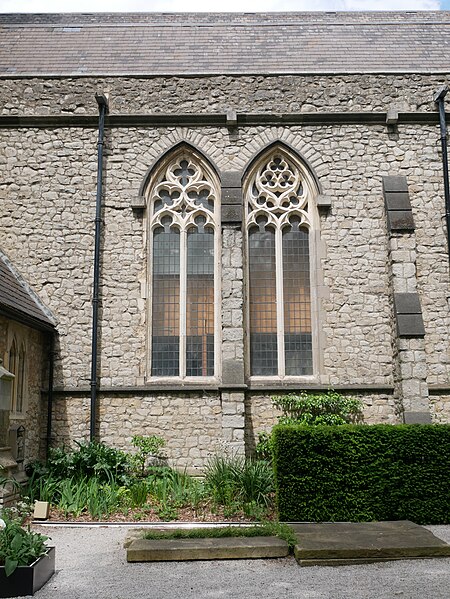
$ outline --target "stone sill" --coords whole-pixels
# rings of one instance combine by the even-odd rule
[[[304,383],[300,382],[296,383],[288,382],[290,383],[276,382],[271,381],[266,383],[257,381],[249,384],[248,389],[253,392],[260,391],[283,391],[287,390],[296,391],[314,391],[325,392],[331,389],[331,388],[336,391],[365,392],[373,392],[391,394],[394,392],[394,385],[372,384],[357,384],[335,385],[328,385],[309,383]]]

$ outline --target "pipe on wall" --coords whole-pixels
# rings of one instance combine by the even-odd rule
[[[49,449],[51,445],[52,435],[52,415],[53,405],[54,383],[54,373],[55,351],[55,343],[56,333],[52,333],[50,340],[49,357],[48,383],[47,404],[47,424],[46,447],[46,457],[48,457]]]
[[[449,175],[448,162],[447,139],[446,117],[444,99],[449,89],[447,85],[442,85],[436,92],[433,98],[438,107],[439,112],[440,134],[442,153],[443,175],[444,188],[445,206],[445,214],[447,234],[447,240],[449,259],[450,263],[450,198]]]
[[[103,159],[104,129],[105,117],[108,111],[108,97],[104,94],[96,94],[95,96],[99,110],[98,138],[97,151],[97,182],[96,205],[95,228],[94,253],[93,293],[92,300],[92,337],[91,360],[91,371],[90,386],[91,390],[90,413],[90,440],[93,441],[96,436],[97,392],[97,381],[98,377],[97,372],[98,350],[98,320],[99,298],[101,230],[102,187],[103,179]]]

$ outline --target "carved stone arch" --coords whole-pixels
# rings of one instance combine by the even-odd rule
[[[263,160],[265,156],[278,149],[294,160],[301,172],[310,179],[311,191],[314,197],[318,195],[322,194],[323,190],[319,179],[310,161],[300,152],[290,144],[283,140],[278,139],[269,142],[252,154],[243,170],[242,179],[244,186],[256,164]]]
[[[154,179],[157,175],[167,162],[178,154],[183,152],[190,153],[198,158],[206,168],[210,170],[210,175],[217,180],[217,184],[220,188],[220,170],[211,158],[207,156],[205,152],[196,145],[185,140],[181,140],[174,143],[170,146],[151,163],[146,172],[142,180],[139,191],[139,196],[146,197]]]
[[[284,380],[306,377],[310,380],[316,380],[320,371],[318,311],[317,290],[319,282],[320,261],[318,247],[320,221],[315,200],[320,192],[320,186],[312,171],[292,148],[283,142],[277,141],[269,144],[250,160],[245,172],[243,187],[246,235],[247,277],[247,311],[248,333],[247,362],[250,366],[250,377],[274,377]]]
[[[154,381],[163,379],[192,380],[205,379],[216,380],[219,375],[220,325],[220,179],[215,166],[199,149],[186,142],[179,142],[166,151],[153,165],[146,182],[145,195],[148,208],[147,216],[149,301],[148,306],[149,335],[147,376]]]

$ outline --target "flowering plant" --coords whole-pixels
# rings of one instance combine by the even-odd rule
[[[18,566],[30,565],[39,557],[45,554],[47,550],[46,541],[49,537],[31,531],[29,525],[27,528],[23,528],[20,521],[12,516],[5,508],[1,513],[0,524],[0,564],[5,567],[6,576],[10,576]]]

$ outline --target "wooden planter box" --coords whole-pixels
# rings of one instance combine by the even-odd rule
[[[47,553],[39,558],[29,566],[20,566],[7,578],[4,567],[0,565],[0,598],[5,598],[29,595],[33,595],[37,591],[51,578],[55,571],[55,547],[49,547]]]

